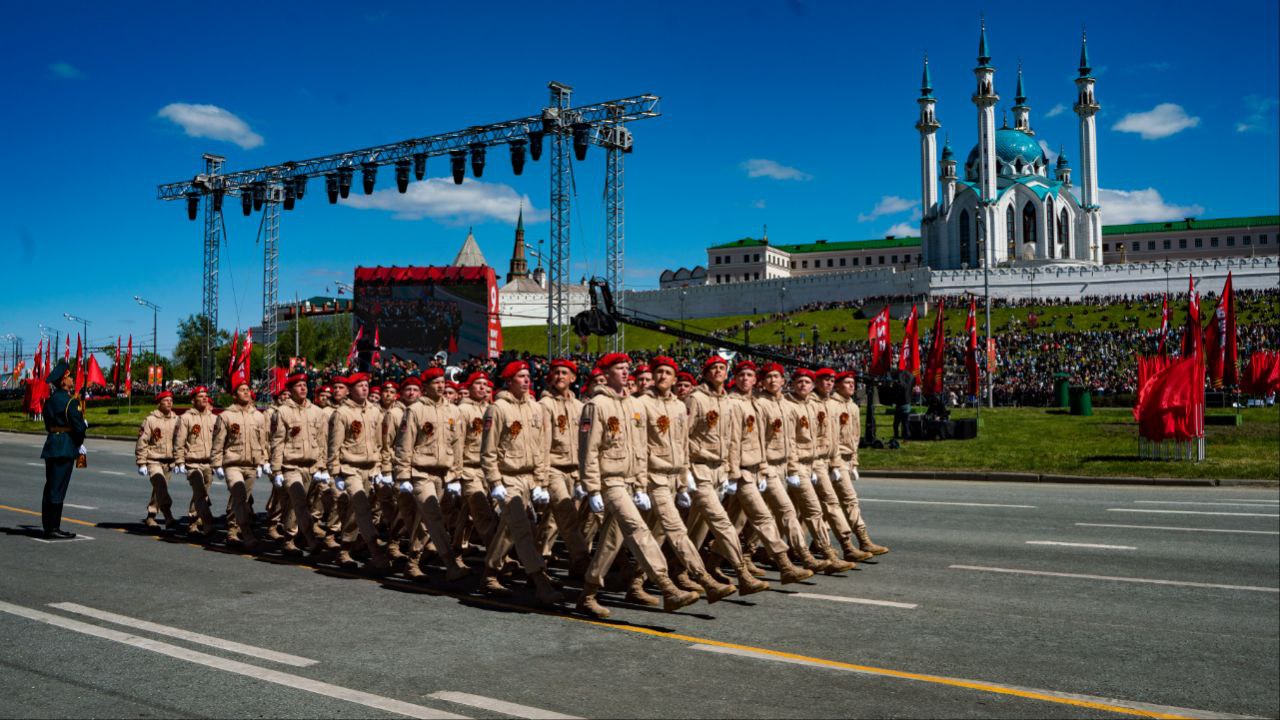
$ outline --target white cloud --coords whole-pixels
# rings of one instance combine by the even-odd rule
[[[882,196],[870,213],[859,214],[858,222],[866,222],[882,216],[900,213],[917,206],[920,201],[910,200],[897,196]]]
[[[56,62],[49,65],[49,69],[52,74],[60,78],[67,79],[76,79],[83,78],[84,74],[81,70],[70,64],[65,62]]]
[[[1237,132],[1245,132],[1270,129],[1274,127],[1274,122],[1267,122],[1269,112],[1280,105],[1280,101],[1275,98],[1251,95],[1244,97],[1244,103],[1250,112],[1243,121],[1238,122],[1236,128]]]
[[[1129,113],[1113,126],[1114,131],[1137,133],[1145,140],[1152,140],[1164,138],[1200,124],[1200,117],[1189,116],[1181,106],[1173,103],[1161,103],[1150,111],[1138,113]]]
[[[456,225],[493,221],[515,224],[522,203],[526,223],[546,221],[547,213],[536,209],[527,195],[520,195],[509,185],[465,179],[462,185],[455,185],[451,178],[430,178],[424,181],[411,183],[403,195],[394,187],[381,189],[367,196],[354,193],[340,203],[354,208],[392,211],[394,219],[413,220],[428,218]]]
[[[891,235],[898,238],[905,237],[915,237],[919,235],[920,229],[918,223],[906,222],[902,222],[889,227],[883,234],[887,236]]]
[[[1181,206],[1167,203],[1154,187],[1140,190],[1114,190],[1102,188],[1098,191],[1103,223],[1107,225],[1174,220],[1198,216],[1204,212],[1204,208],[1196,204]]]
[[[1069,109],[1065,104],[1059,103],[1054,106],[1046,112],[1045,117],[1050,118],[1055,117],[1064,113]]]
[[[1043,138],[1038,141],[1039,146],[1048,158],[1050,163],[1056,162],[1059,155],[1059,153],[1053,150]]]
[[[751,202],[751,207],[755,209],[765,209],[767,205],[766,201],[763,199],[758,199]]]
[[[754,178],[765,177],[778,180],[797,180],[801,181],[813,179],[811,175],[796,168],[783,165],[773,160],[752,158],[741,163],[741,168],[746,171],[748,178]]]
[[[262,145],[264,141],[262,136],[252,131],[247,123],[229,111],[213,105],[178,103],[172,103],[159,110],[158,115],[182,127],[189,137],[201,137],[231,142],[246,150]]]

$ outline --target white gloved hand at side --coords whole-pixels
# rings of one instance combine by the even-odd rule
[[[84,426],[87,431],[89,424],[87,420],[83,420]]]
[[[501,503],[506,501],[508,496],[505,486],[501,484],[495,484],[490,493],[490,498],[500,503]]]
[[[281,474],[276,474],[272,480],[272,484],[277,488],[282,488],[284,485],[284,476]]]
[[[652,507],[652,502],[648,494],[642,491],[638,491],[633,496],[633,501],[637,508],[643,511],[649,511]]]
[[[762,493],[766,492],[768,487],[767,478],[763,476],[761,476],[757,483],[758,492]]]
[[[188,470],[185,464],[179,464],[173,469],[177,474],[186,475],[188,474]]]
[[[583,485],[579,483],[574,486],[572,494],[575,501],[579,501],[587,497],[587,493]]]
[[[687,488],[689,492],[694,492],[697,488],[695,479],[693,473],[689,472],[686,479],[687,481]]]
[[[140,477],[147,477],[148,475],[147,466],[138,466],[137,470]]]
[[[684,491],[679,491],[675,497],[675,503],[678,508],[687,508],[691,507],[691,499],[688,493]]]
[[[398,487],[399,491],[406,494],[410,494],[413,492],[413,488],[411,482],[406,480],[400,483]]]
[[[214,469],[215,476],[222,480],[226,478],[225,470],[220,467]]]
[[[588,499],[588,505],[591,512],[597,513],[601,513],[604,511],[605,507],[602,497],[599,493],[591,493]]]
[[[318,471],[314,473],[313,472],[312,477],[314,481],[322,485],[327,484],[330,479],[328,473],[324,471]]]
[[[852,479],[855,483],[860,479],[860,475],[858,469],[852,469]]]
[[[445,484],[446,493],[451,496],[460,497],[462,490],[461,481],[455,480],[449,482]]]
[[[728,480],[725,486],[725,495],[735,495],[738,489],[738,480]]]
[[[338,477],[335,481],[335,486],[338,491],[345,491],[347,486],[346,480],[342,477]]]
[[[531,498],[534,505],[547,505],[550,501],[550,497],[549,493],[545,488],[539,487],[534,487],[531,492]]]
[[[815,486],[818,484],[818,474],[815,472],[811,474],[811,484]]]
[[[87,451],[85,446],[83,444],[79,447],[79,451],[78,451],[80,455],[87,455]]]
[[[795,488],[800,487],[800,479],[798,475],[787,475],[786,480],[789,487]]]
[[[831,470],[832,478],[833,482],[840,482],[842,477],[841,471],[837,468]]]

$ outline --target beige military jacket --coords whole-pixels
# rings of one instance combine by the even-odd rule
[[[815,434],[815,460],[824,460],[830,463],[835,462],[837,453],[836,424],[835,416],[831,413],[827,400],[819,396],[817,392],[812,392],[807,398],[814,406]]]
[[[209,407],[203,412],[199,412],[192,408],[180,415],[174,435],[174,460],[176,464],[207,464],[211,461],[214,429],[216,422],[216,417]]]
[[[172,412],[166,415],[158,409],[148,414],[143,420],[135,446],[135,463],[140,466],[149,463],[169,464],[175,459],[174,442],[175,431],[179,421],[179,416]]]
[[[382,473],[381,460],[381,426],[382,412],[380,407],[367,401],[362,407],[350,399],[346,399],[342,405],[334,409],[329,423],[327,451],[327,463],[331,477],[356,475],[355,470],[367,471],[376,474]]]
[[[636,398],[622,395],[605,384],[594,388],[590,399],[584,406],[579,429],[579,459],[582,483],[589,493],[598,493],[604,485],[613,486],[622,485],[631,480],[639,483],[640,487],[647,487],[647,436],[645,430],[645,414]]]
[[[268,462],[268,443],[265,419],[262,413],[251,404],[243,406],[234,404],[219,415],[215,425],[211,461],[212,467],[249,467],[262,465]]]
[[[325,453],[326,443],[324,439],[327,431],[322,410],[305,398],[300,405],[290,398],[277,407],[269,424],[271,429],[270,460],[273,470],[278,473],[285,469],[298,470],[309,474],[320,470],[326,459]]]
[[[457,406],[464,429],[464,442],[462,454],[463,466],[477,468],[481,467],[481,444],[483,433],[483,418],[490,403],[486,401],[477,401],[467,396],[460,401]]]
[[[683,400],[689,412],[689,454],[691,463],[714,466],[731,465],[732,456],[736,453],[736,435],[732,419],[733,407],[725,391],[714,392],[706,384],[700,384]]]
[[[547,482],[549,444],[544,409],[530,394],[518,400],[510,391],[500,391],[485,411],[481,444],[481,461],[485,479],[493,486],[503,483],[505,478],[513,476],[532,476],[538,485],[545,486]]]
[[[427,474],[452,476],[461,472],[465,429],[459,408],[444,398],[433,400],[424,394],[405,410],[401,423],[394,458],[394,475],[397,480],[409,480],[417,470],[419,474]]]
[[[776,397],[765,393],[759,393],[755,399],[755,406],[758,412],[764,446],[765,461],[772,466],[785,465],[789,467],[793,462],[794,448],[790,416],[785,410],[786,398],[780,392]]]
[[[827,402],[831,412],[835,418],[837,434],[837,454],[832,466],[846,471],[859,468],[858,451],[861,430],[859,405],[852,397],[845,399],[838,393],[832,393]]]
[[[571,393],[567,396],[557,396],[548,391],[544,391],[539,401],[545,412],[550,434],[550,465],[566,473],[577,471],[579,465],[579,426],[584,405],[578,398]]]
[[[647,448],[647,468],[651,475],[677,475],[682,483],[689,468],[688,438],[689,422],[685,404],[671,393],[665,398],[652,394],[646,394],[636,398],[645,413]]]
[[[816,438],[817,406],[807,398],[801,400],[788,393],[782,403],[782,407],[789,421],[789,428],[793,444],[794,452],[788,465],[788,475],[802,475],[802,479],[809,480],[808,471],[801,466],[811,464],[816,457],[817,445]]]
[[[405,411],[405,404],[398,399],[392,406],[384,411],[381,432],[381,442],[382,468],[394,467],[394,458],[395,448]]]
[[[734,409],[735,424],[738,430],[736,461],[731,469],[732,477],[740,477],[742,468],[757,468],[765,462],[763,434],[763,428],[754,397],[738,392],[734,392],[729,395]]]

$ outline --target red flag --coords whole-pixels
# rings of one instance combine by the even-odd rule
[[[103,372],[99,364],[96,360],[96,356],[92,353],[88,355],[87,364],[87,385],[96,385],[104,387],[107,385]]]
[[[357,333],[350,346],[349,352],[346,361],[346,366],[351,367],[357,351],[357,345],[362,337],[363,330],[363,326],[360,326]]]
[[[116,392],[119,392],[119,377],[120,365],[122,357],[121,348],[121,340],[118,335],[115,362],[113,368],[113,373],[112,386]]]
[[[919,382],[920,370],[918,325],[918,312],[917,307],[914,303],[910,314],[905,324],[903,340],[899,355],[898,369],[911,372],[917,383]]]
[[[371,360],[376,365],[380,360],[380,346],[379,327],[375,325],[374,348]]]
[[[148,365],[148,379],[147,381],[149,385],[154,385],[156,381],[155,380],[155,375],[156,365]]]
[[[944,317],[944,302],[939,300],[932,338],[922,386],[923,392],[927,394],[938,394],[942,392],[945,372],[945,340]]]
[[[243,369],[244,376],[248,378],[252,377],[251,368],[251,354],[253,342],[252,339],[252,330],[248,329],[246,334],[242,352],[241,362]]]
[[[65,338],[64,360],[70,362],[70,352],[69,333]]]
[[[34,360],[32,376],[37,379],[42,378],[42,370],[44,350],[44,340],[42,337],[37,349]]]
[[[872,320],[868,328],[872,356],[872,360],[868,370],[869,374],[875,376],[887,374],[891,368],[891,337],[889,319],[889,307],[885,306]]]
[[[286,390],[286,380],[289,372],[283,368],[276,367],[271,369],[271,374],[270,393],[273,398]]]
[[[52,369],[51,354],[52,342],[45,346],[45,350],[44,369],[43,367],[42,377],[48,377]]]
[[[128,339],[127,346],[125,364],[125,396],[130,398],[132,389],[132,373],[131,369],[132,353],[132,336],[130,335]]]
[[[1223,291],[1204,334],[1204,351],[1207,356],[1206,364],[1210,381],[1214,388],[1238,385],[1236,333],[1235,315],[1231,273],[1229,272],[1224,285]]]
[[[1163,297],[1162,303],[1161,316],[1161,322],[1159,334],[1159,345],[1157,354],[1163,357],[1166,353],[1165,346],[1168,332],[1170,327],[1170,314],[1168,302],[1168,294]]]
[[[156,365],[156,384],[163,385],[164,379],[164,371],[162,365]]]
[[[75,391],[78,395],[83,389],[85,384],[85,377],[83,357],[83,349],[80,335],[77,333],[76,362],[75,387]]]
[[[976,313],[976,300],[972,299],[966,320],[965,327],[967,335],[967,342],[965,358],[965,363],[968,374],[967,394],[975,397],[979,394],[980,386],[980,365],[979,361],[980,351],[978,340]]]
[[[1263,396],[1273,393],[1280,392],[1280,353],[1273,351],[1261,351],[1252,353],[1248,366],[1246,376],[1241,380],[1242,389],[1249,394]]]
[[[1181,356],[1185,358],[1199,354],[1202,342],[1201,325],[1198,294],[1195,289],[1194,280],[1189,278],[1188,313],[1181,348]]]
[[[1140,401],[1133,411],[1138,424],[1141,437],[1154,441],[1174,440],[1185,441],[1203,435],[1203,404],[1204,366],[1201,356],[1194,356],[1172,362],[1150,377],[1139,392]]]
[[[239,337],[238,336],[238,328],[233,335],[233,340],[231,344],[231,349],[229,358],[228,373],[228,379],[234,372],[238,357],[237,349]]]

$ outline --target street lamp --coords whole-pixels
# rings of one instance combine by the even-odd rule
[[[65,312],[63,315],[66,320],[76,323],[82,324],[84,342],[87,346],[88,342],[88,337],[87,328],[91,321],[79,317]]]
[[[149,308],[153,310],[153,355],[152,362],[158,364],[158,341],[157,326],[158,312],[160,306],[135,294],[134,299],[139,305]]]
[[[787,345],[785,309],[785,295],[787,291],[787,287],[784,284],[780,286],[779,295],[779,310],[780,320],[782,327],[782,345]]]

